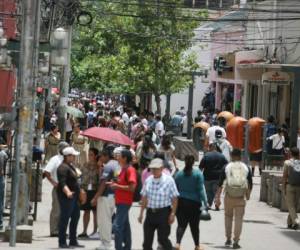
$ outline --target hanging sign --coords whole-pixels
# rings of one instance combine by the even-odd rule
[[[290,83],[290,76],[289,74],[285,72],[275,71],[269,71],[271,72],[267,72],[262,75],[262,84],[267,85],[265,84],[280,85],[289,85]]]

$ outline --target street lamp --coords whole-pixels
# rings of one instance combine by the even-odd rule
[[[68,43],[68,36],[70,35],[64,28],[60,27],[54,30],[52,34],[50,42],[51,48],[51,65],[62,66],[68,65],[67,64],[67,59],[68,49],[67,51]]]
[[[7,54],[7,49],[3,47],[5,47],[7,43],[7,38],[5,37],[3,25],[1,21],[0,22],[0,64],[7,64],[7,60],[8,58]]]
[[[66,30],[64,28],[60,27],[58,28],[56,28],[53,33],[54,38],[58,40],[64,40],[66,38],[67,34]]]

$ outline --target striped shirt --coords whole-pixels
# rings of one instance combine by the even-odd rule
[[[172,177],[162,173],[162,176],[159,178],[155,178],[152,176],[148,177],[143,188],[141,192],[141,195],[147,198],[148,203],[147,207],[149,208],[156,209],[168,207],[172,205],[172,200],[180,195],[178,191],[174,180]]]

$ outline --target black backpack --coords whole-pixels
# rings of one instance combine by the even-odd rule
[[[137,182],[134,193],[133,200],[135,202],[139,202],[141,199],[141,193],[142,187],[141,174],[137,171],[136,170]],[[126,182],[128,182],[127,179],[127,169],[126,172]]]

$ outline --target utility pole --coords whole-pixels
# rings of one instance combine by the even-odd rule
[[[35,107],[36,101],[36,91],[38,83],[39,77],[39,53],[40,33],[41,11],[41,0],[36,0],[35,3],[35,15],[34,36],[34,44],[32,61],[33,69],[33,78],[32,99],[32,104],[31,108],[32,112],[31,123],[31,127],[32,129],[30,130],[29,139],[31,138],[31,139],[28,144],[28,151],[32,151],[34,134],[35,130],[35,115],[36,105]],[[28,170],[28,174],[31,175],[32,157],[27,158],[27,165],[29,166]],[[33,185],[30,181],[29,186]]]
[[[189,94],[188,105],[187,120],[188,118],[187,125],[187,139],[191,139],[192,135],[192,127],[193,119],[192,115],[193,111],[193,100],[195,79],[195,74],[193,71],[192,76],[192,82],[189,86]]]
[[[205,75],[207,77],[208,72],[205,69],[204,71],[198,71],[200,72],[193,71],[188,73],[192,75],[192,82],[189,86],[189,94],[188,101],[187,122],[187,139],[191,139],[192,138],[192,134],[193,116],[193,104],[194,90],[195,80],[196,76],[201,76]]]
[[[15,145],[16,145],[15,154],[16,163],[13,169],[12,186],[10,229],[10,246],[14,247],[16,243],[16,225],[28,224],[29,201],[28,180],[28,172],[31,168],[30,164],[32,159],[32,142],[33,140],[31,130],[33,130],[32,123],[33,112],[32,107],[35,94],[35,84],[33,80],[34,69],[33,68],[33,62],[36,55],[35,48],[35,39],[39,37],[37,28],[38,28],[37,12],[39,12],[40,0],[28,0],[26,1],[22,1],[22,8],[23,12],[22,17],[22,27],[19,65],[18,78],[17,112],[18,112]]]
[[[71,56],[72,36],[72,26],[70,25],[66,27],[65,28],[66,32],[68,41],[66,50],[67,50],[66,56],[67,58],[66,59],[67,61],[65,66],[63,66],[63,70],[60,85],[60,94],[59,105],[58,120],[58,124],[62,137],[64,141],[66,137],[65,131],[66,117],[66,108],[68,101],[69,84],[70,78],[70,70]]]

